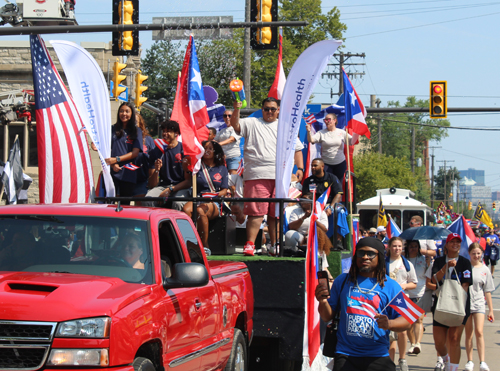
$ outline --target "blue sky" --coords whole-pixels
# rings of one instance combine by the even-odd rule
[[[427,100],[430,80],[448,80],[448,107],[496,107],[500,99],[500,79],[497,67],[500,56],[500,49],[497,37],[499,31],[500,3],[492,0],[482,0],[476,3],[463,0],[424,0],[420,1],[388,0],[323,0],[322,8],[325,13],[335,5],[341,10],[341,20],[348,26],[344,52],[366,53],[365,66],[356,69],[366,73],[362,79],[354,79],[353,83],[365,105],[369,104],[369,94],[376,94],[382,101],[382,108],[389,101],[398,100],[403,103],[407,97],[412,95]],[[449,129],[449,136],[440,143],[430,143],[443,149],[435,149],[436,161],[455,161],[449,164],[460,170],[470,168],[483,169],[486,173],[486,184],[494,190],[500,190],[500,160],[498,154],[500,132],[455,130]],[[192,0],[188,1],[140,0],[140,23],[151,23],[152,17],[171,16],[233,15],[235,21],[242,21],[244,16],[244,0]],[[111,23],[111,0],[78,0],[76,8],[77,21],[82,25]],[[449,114],[451,125],[459,127],[483,127],[500,129],[499,113],[477,114]],[[338,84],[332,80],[322,80],[315,90],[315,103],[328,103],[337,101],[337,97],[330,98],[330,89],[338,91]],[[93,33],[95,34],[45,35],[44,39],[63,39],[75,41],[110,41],[111,33]],[[151,32],[142,32],[139,39],[146,50],[152,43]],[[17,36],[3,39],[27,39],[27,37]],[[436,162],[436,167],[443,164]]]

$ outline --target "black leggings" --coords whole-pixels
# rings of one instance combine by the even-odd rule
[[[342,354],[336,353],[334,359],[334,366],[333,371],[395,371],[396,367],[394,363],[389,356],[385,357],[355,357],[349,356]]]
[[[338,179],[341,185],[343,185],[344,177],[347,167],[345,159],[344,161],[338,164],[334,165],[329,165],[325,163],[325,172],[328,172],[334,174]]]

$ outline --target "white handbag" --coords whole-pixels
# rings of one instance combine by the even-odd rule
[[[445,275],[443,285],[440,287],[436,276],[436,281],[439,292],[437,305],[434,314],[434,320],[439,323],[449,327],[455,327],[461,325],[466,314],[465,310],[467,298],[467,294],[461,285],[456,269],[454,268],[457,280],[446,277],[448,273],[448,268]]]

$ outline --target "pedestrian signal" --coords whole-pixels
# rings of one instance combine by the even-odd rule
[[[125,75],[121,75],[120,73],[127,65],[119,62],[118,57],[117,59],[114,63],[113,68],[113,77],[112,79],[113,83],[113,87],[112,91],[113,97],[117,100],[119,95],[124,91],[127,89],[123,86],[119,86],[120,84],[126,77]]]
[[[429,102],[430,112],[430,118],[435,119],[442,119],[447,117],[447,96],[446,89],[447,81],[430,81],[430,98]]]
[[[253,50],[262,50],[277,49],[278,43],[278,27],[260,27],[258,28],[251,28],[251,46]],[[278,0],[251,0],[251,22],[274,22],[278,21]]]
[[[126,30],[128,31],[113,32],[112,38],[113,42],[112,54],[116,56],[131,55],[137,56],[139,53],[139,30]],[[113,24],[126,25],[139,24],[139,0],[113,0]]]

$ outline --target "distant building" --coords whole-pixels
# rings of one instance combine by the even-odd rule
[[[492,201],[499,201],[500,199],[500,191],[493,191],[492,194]]]
[[[469,168],[468,170],[459,170],[460,177],[462,178],[466,177],[470,179],[474,180],[477,186],[484,186],[485,184],[485,171],[483,170],[477,170],[473,168]]]
[[[475,206],[480,202],[487,211],[491,214],[492,196],[491,187],[484,186],[478,185],[474,180],[470,179],[465,175],[459,182],[459,200],[471,201],[474,206]],[[498,192],[499,196],[500,198],[500,192]]]

